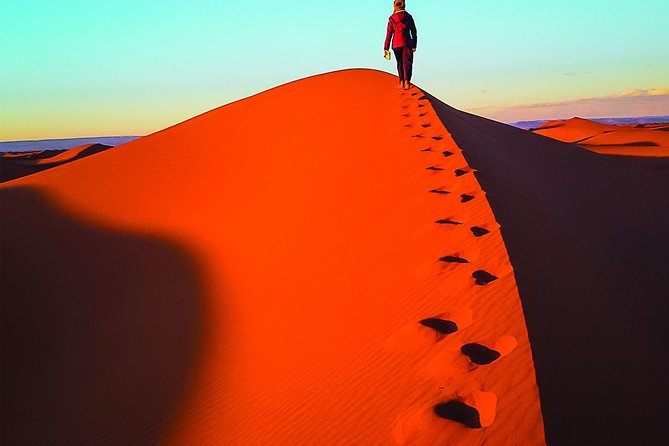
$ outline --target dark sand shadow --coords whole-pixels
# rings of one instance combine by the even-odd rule
[[[44,160],[58,155],[68,150],[47,150],[32,154],[32,153],[22,157],[10,158],[0,157],[0,182],[4,182],[30,175],[81,159],[112,148],[112,146],[101,144],[92,144],[91,146],[83,150],[76,155],[69,159],[61,161],[47,162],[43,164],[33,164],[32,161],[37,160]]]
[[[587,445],[663,444],[669,436],[668,410],[669,390],[666,374],[669,366],[666,344],[669,334],[669,174],[666,159],[604,156],[539,135],[453,109],[430,96],[433,107],[473,168],[479,171],[478,177],[498,221],[514,270],[529,333],[540,392],[548,445]]]
[[[22,445],[155,445],[164,440],[178,408],[182,405],[201,349],[203,310],[202,293],[196,265],[183,250],[164,241],[147,237],[103,230],[77,221],[59,211],[40,194],[27,188],[1,190],[2,293],[2,444],[7,446]]]
[[[498,277],[484,270],[477,270],[472,273],[472,277],[474,278],[477,285],[484,286],[498,279]]]
[[[458,327],[456,323],[452,321],[439,318],[427,318],[418,322],[424,326],[430,328],[434,330],[440,334],[450,334],[454,333],[458,331]]]
[[[479,413],[475,408],[456,400],[438,404],[434,408],[434,413],[440,417],[460,423],[470,428],[476,429],[481,428],[480,417]]]
[[[575,144],[592,147],[596,148],[601,145],[612,147],[658,147],[661,145],[656,142],[650,141],[641,141],[624,143],[608,144],[588,144],[587,141],[594,138],[594,136],[592,137],[584,138],[583,140],[573,143]]]
[[[501,357],[501,354],[497,351],[489,348],[483,345],[476,343],[469,343],[462,346],[460,350],[464,355],[468,356],[471,361],[475,364],[480,365],[486,365],[491,363],[495,361]]]

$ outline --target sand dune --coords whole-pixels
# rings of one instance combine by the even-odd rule
[[[397,90],[395,77],[373,70],[347,70],[297,81],[211,111],[157,133],[88,157],[2,185],[3,361],[12,367],[3,377],[4,444],[94,444],[253,445],[482,445],[611,444],[610,438],[662,439],[662,398],[667,388],[658,375],[668,364],[660,352],[666,306],[659,290],[666,289],[667,237],[662,231],[669,219],[664,176],[537,135],[458,112],[417,89]],[[613,186],[603,179],[611,175],[621,182]]]
[[[111,146],[100,144],[86,144],[81,146],[66,150],[47,150],[23,152],[5,152],[0,154],[0,182],[8,181],[26,176],[89,156],[111,148]]]
[[[665,376],[669,361],[661,352],[667,336],[669,237],[665,229],[669,220],[669,183],[667,158],[609,157],[590,152],[586,150],[455,110],[433,99],[438,114],[474,169],[501,227],[517,280],[531,342],[548,442],[555,445],[572,444],[614,445],[635,444],[663,444],[668,434],[666,401],[669,393]]]
[[[531,131],[535,133],[550,137],[564,142],[575,143],[582,147],[594,152],[605,154],[642,156],[669,157],[669,124],[612,125],[599,123],[580,118],[573,118],[568,120],[558,121],[550,121]]]
[[[7,152],[22,152],[55,151],[66,150],[89,144],[100,144],[112,146],[117,146],[139,138],[139,136],[98,136],[96,137],[88,137],[68,138],[37,140],[5,141],[0,141],[0,154]]]

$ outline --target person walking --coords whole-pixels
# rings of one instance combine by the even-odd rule
[[[390,54],[391,40],[392,42],[392,47],[397,63],[397,68],[401,86],[406,90],[411,88],[410,82],[412,77],[414,53],[417,47],[417,32],[415,23],[413,18],[405,9],[405,2],[402,0],[394,0],[394,11],[388,22],[387,31],[384,49],[384,57],[389,60]]]

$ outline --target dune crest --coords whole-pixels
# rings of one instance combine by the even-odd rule
[[[40,193],[50,220],[68,222],[67,246],[85,246],[84,233],[106,241],[117,264],[136,256],[134,245],[158,253],[142,258],[153,266],[151,283],[138,294],[110,285],[106,302],[140,303],[166,295],[164,310],[144,316],[153,340],[178,334],[181,304],[190,302],[199,310],[185,321],[190,340],[174,351],[164,346],[159,358],[187,357],[170,382],[169,411],[155,418],[138,418],[138,430],[113,429],[120,406],[98,407],[102,420],[93,417],[84,429],[61,429],[60,424],[76,423],[60,405],[67,404],[85,414],[86,399],[70,402],[55,394],[26,423],[3,430],[3,443],[14,445],[30,434],[34,444],[81,444],[94,435],[116,445],[150,437],[172,445],[352,445],[515,444],[531,446],[578,438],[596,445],[605,419],[623,431],[644,416],[653,421],[658,399],[648,399],[648,410],[641,410],[631,394],[656,388],[638,378],[646,374],[655,380],[662,364],[641,364],[631,383],[619,374],[627,368],[618,347],[642,341],[633,355],[647,355],[657,347],[657,317],[636,301],[634,331],[617,329],[630,308],[619,300],[622,289],[631,297],[633,288],[656,309],[667,307],[651,291],[665,284],[655,263],[666,260],[666,237],[648,222],[648,201],[661,202],[653,193],[667,183],[660,177],[569,145],[454,110],[417,88],[402,92],[393,76],[373,70],[346,70],[300,80],[216,109],[123,146],[3,184],[3,211],[15,216],[2,245],[16,253],[32,245],[28,255],[9,259],[13,271],[28,271],[57,259],[63,264],[91,265],[90,252],[34,242],[27,196]],[[92,309],[66,340],[46,338],[41,345],[47,353],[61,342],[96,364],[85,335],[99,327],[116,327],[130,339],[143,324],[125,325],[132,306],[98,314]],[[18,400],[53,370],[71,377],[72,363],[37,352],[33,364],[49,360],[51,371],[36,367],[5,380]],[[608,218],[618,222],[634,210],[644,255],[627,246],[635,261],[607,253],[628,240],[625,223],[611,226],[617,238],[608,241],[598,230]],[[78,288],[75,275],[43,275],[41,289],[58,291],[61,280],[72,279],[77,295],[100,299],[95,279]],[[159,369],[147,368],[130,387],[114,386],[117,401],[134,401],[131,396],[150,382],[165,382]],[[620,420],[608,390],[622,379],[630,387],[617,394],[637,404],[634,416]],[[3,291],[3,302],[14,302],[17,311],[30,306],[31,287],[19,280]],[[646,198],[632,202],[635,194],[618,189],[615,198],[626,206],[615,208],[603,187],[637,189],[647,173]],[[24,312],[20,324],[26,330],[49,321]],[[103,350],[133,371],[127,350],[111,351]],[[588,411],[572,421],[573,408],[564,405],[564,394]],[[612,372],[592,390],[591,370]],[[625,181],[619,186],[597,182],[612,175]],[[108,234],[123,234],[134,243],[121,244]],[[654,209],[656,222],[667,222],[666,211]],[[590,177],[570,173],[583,162]],[[112,380],[102,373],[95,375],[102,389]],[[106,268],[92,269],[114,285]],[[604,334],[616,342],[598,346]],[[30,413],[30,401],[23,400],[22,413]],[[177,265],[160,268],[162,257]],[[22,345],[19,338],[12,351],[20,353]],[[3,400],[5,414],[15,406]],[[615,270],[612,286],[604,280]]]
[[[542,419],[529,342],[512,270],[498,226],[472,169],[434,112],[428,98],[418,89],[398,91],[394,76],[370,70],[347,70],[297,81],[214,110],[154,134],[86,158],[4,184],[3,194],[18,188],[43,191],[59,212],[88,226],[166,239],[194,255],[202,294],[201,352],[185,391],[186,398],[173,413],[171,427],[162,433],[166,444],[315,444],[372,444],[497,443],[515,434],[529,445],[544,444]],[[460,351],[461,345],[507,335],[518,339],[518,347],[504,359],[486,366],[474,366]],[[437,416],[435,406],[460,397],[480,410],[481,430]],[[9,243],[19,246],[30,234],[18,232]],[[31,386],[30,378],[9,383],[19,390]],[[6,434],[9,445],[23,433],[11,430]],[[183,162],[184,153],[193,153],[188,164]]]

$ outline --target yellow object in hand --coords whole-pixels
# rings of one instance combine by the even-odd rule
[[[390,51],[386,50],[385,51],[384,55],[385,59],[389,60],[391,59],[391,55]]]

